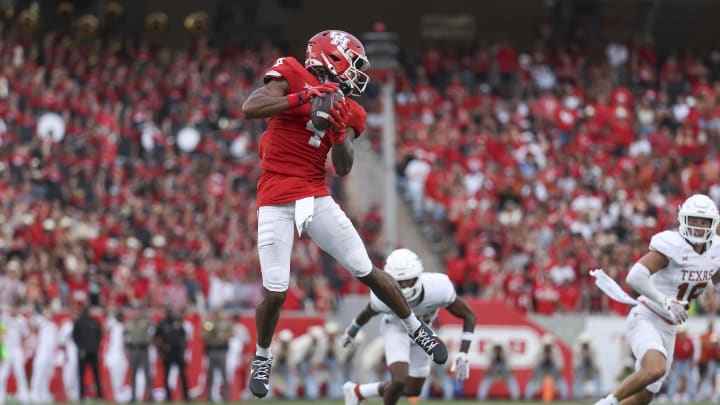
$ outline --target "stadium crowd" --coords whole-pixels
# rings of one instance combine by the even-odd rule
[[[689,193],[701,189],[720,201],[718,152],[720,51],[658,55],[649,40],[638,40],[629,46],[612,42],[604,49],[582,44],[554,50],[541,35],[534,48],[522,53],[505,41],[461,51],[432,46],[417,52],[406,50],[397,83],[396,110],[399,117],[398,183],[418,221],[447,263],[446,270],[461,293],[508,300],[523,310],[546,314],[558,311],[626,311],[625,306],[611,304],[590,283],[585,270],[602,266],[619,281],[654,231],[675,226],[676,205]],[[234,309],[252,308],[259,297],[260,287],[255,241],[256,215],[254,195],[259,169],[256,148],[264,123],[243,120],[240,105],[263,71],[282,53],[269,43],[258,49],[213,49],[198,41],[179,51],[143,42],[86,39],[54,31],[37,43],[7,26],[0,41],[0,116],[2,208],[0,304],[27,303],[64,307],[86,302],[122,307],[138,302],[155,307],[183,308],[202,302]],[[367,291],[314,246],[300,238],[293,254],[293,281],[285,308],[332,311],[337,294]],[[382,214],[377,206],[355,219],[376,263],[382,263]],[[47,112],[59,114],[65,122],[64,137],[52,130],[38,131],[40,119]],[[201,135],[198,142],[179,139],[185,127],[194,127]],[[327,181],[336,196],[342,198],[343,180],[333,175]],[[377,107],[376,82],[364,101],[372,113]],[[378,146],[379,127],[370,125],[366,138]],[[715,309],[717,296],[702,301]]]
[[[47,35],[41,45],[33,46],[22,35],[9,30],[0,41],[0,136],[2,140],[0,179],[3,195],[2,215],[0,304],[11,305],[19,299],[31,305],[50,303],[57,308],[86,303],[117,307],[138,303],[157,308],[185,308],[205,299],[209,305],[235,309],[252,308],[259,298],[260,286],[255,237],[256,219],[254,196],[259,167],[255,144],[263,128],[243,119],[240,106],[262,69],[270,65],[280,53],[269,45],[257,52],[238,49],[224,53],[199,44],[180,52],[144,44],[117,49],[112,45],[98,48],[99,40],[84,40],[56,33]],[[344,284],[342,279],[329,280],[319,251],[300,240],[296,248],[293,262],[295,282],[285,308],[326,311],[333,308],[334,289]],[[200,142],[188,150],[177,135],[182,128],[191,126],[201,134]],[[46,113],[57,113],[64,120],[64,137],[58,127],[41,125]],[[330,181],[334,192],[341,193],[342,183]]]
[[[399,142],[397,174],[400,186],[417,220],[446,259],[446,270],[462,293],[507,300],[522,310],[545,314],[567,311],[626,313],[626,305],[607,301],[589,280],[588,269],[603,268],[621,282],[653,233],[677,226],[677,208],[686,196],[700,190],[720,203],[720,167],[718,157],[720,142],[720,109],[717,103],[720,86],[720,50],[688,51],[659,56],[649,39],[641,38],[629,45],[611,42],[605,47],[575,44],[553,50],[541,35],[534,47],[523,53],[504,41],[464,52],[428,46],[418,60],[411,60],[396,83]],[[717,308],[717,292],[711,291],[697,310],[714,312]]]

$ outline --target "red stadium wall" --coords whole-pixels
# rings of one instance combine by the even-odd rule
[[[202,363],[204,356],[203,344],[201,338],[201,323],[199,314],[190,314],[185,318],[193,324],[193,333],[188,346],[191,352],[191,357],[187,367],[188,380],[191,395],[193,391],[204,393],[198,399],[205,399],[205,371]],[[249,359],[250,347],[254,348],[255,336],[255,329],[254,316],[241,316],[239,321],[247,328],[250,338],[249,343],[244,348],[243,360],[231,382],[229,393],[231,401],[241,401],[241,393],[244,387],[247,370],[245,364]],[[324,318],[314,316],[292,315],[284,314],[279,322],[277,331],[284,328],[291,329],[296,336],[305,333],[309,326],[325,324]],[[62,380],[62,371],[61,367],[56,367],[51,382],[51,390],[56,402],[63,402],[67,400]],[[109,375],[103,364],[103,357],[101,356],[100,368],[105,400],[111,402],[113,401]],[[164,389],[164,372],[159,358],[155,365],[155,375],[153,383],[153,389]],[[89,368],[87,368],[84,375],[84,380],[90,396],[94,395],[94,382]],[[29,383],[32,373],[32,358],[28,358],[26,362],[26,372]],[[8,380],[8,393],[14,393],[16,389],[14,378],[11,374]],[[181,386],[179,381],[173,393],[175,400],[181,400],[182,396]],[[55,318],[58,324],[68,318],[68,314],[60,314]],[[101,344],[101,354],[105,349],[107,333]],[[129,370],[125,380],[130,385],[130,374]],[[159,314],[152,319],[159,321],[163,316]],[[104,323],[104,319],[98,319]]]
[[[465,298],[477,316],[475,335],[468,354],[471,367],[470,379],[464,384],[464,396],[474,397],[484,373],[490,348],[493,340],[497,339],[503,342],[520,388],[523,392],[532,375],[532,371],[542,345],[541,338],[547,332],[531,321],[522,313],[509,306],[503,301],[488,301],[475,298]],[[460,345],[462,325],[460,321],[444,310],[439,314],[440,328],[439,333],[443,336],[451,352],[456,352]],[[572,351],[568,346],[556,339],[556,344],[561,352],[563,361],[563,375],[569,387],[572,387]],[[510,397],[505,384],[499,383],[493,386],[490,392],[490,397]]]

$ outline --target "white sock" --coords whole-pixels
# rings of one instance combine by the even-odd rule
[[[359,384],[358,390],[361,396],[366,399],[371,398],[379,397],[379,390],[380,382],[375,382],[373,383]]]
[[[255,354],[261,357],[268,358],[268,359],[272,357],[271,349],[268,347],[269,348],[264,348],[256,344],[256,350]]]
[[[619,400],[618,402],[617,397],[616,399],[612,393],[605,397],[614,405],[619,405]]]
[[[408,333],[412,335],[421,325],[420,321],[417,319],[414,313],[410,313],[412,314],[408,317],[402,320],[402,321],[405,326]]]

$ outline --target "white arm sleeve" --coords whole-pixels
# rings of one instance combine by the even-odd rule
[[[663,306],[666,298],[655,286],[650,279],[651,274],[648,268],[640,262],[634,264],[627,276],[626,281],[634,290],[660,305]]]

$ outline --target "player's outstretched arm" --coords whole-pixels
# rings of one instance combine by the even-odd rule
[[[265,85],[254,90],[248,97],[243,104],[242,109],[246,118],[264,118],[276,115],[292,107],[291,106],[290,100],[286,95],[289,86],[286,80],[281,79],[279,80],[270,80]]]
[[[336,91],[338,87],[338,83],[323,83],[319,85],[307,88],[300,92],[288,94],[289,85],[287,81],[283,79],[271,79],[263,86],[257,89],[250,94],[243,104],[243,112],[246,118],[264,118],[273,116],[291,108],[297,107],[310,102],[313,97],[321,96],[326,93]]]
[[[468,304],[461,297],[457,297],[446,309],[455,317],[463,320],[463,335],[461,343],[460,351],[466,353],[468,352],[476,324],[476,316]]]
[[[379,313],[372,308],[369,303],[355,318],[351,324],[346,328],[343,340],[343,346],[345,347],[353,343],[355,338],[361,327],[365,325],[373,317]]]

